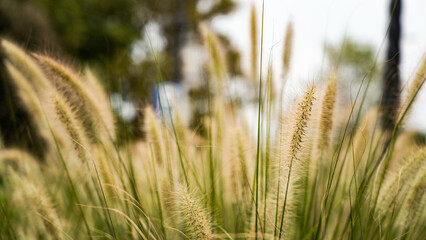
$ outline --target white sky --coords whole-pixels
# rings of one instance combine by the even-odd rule
[[[292,19],[294,27],[294,40],[292,60],[290,74],[290,81],[299,83],[313,80],[319,73],[324,55],[323,50],[324,43],[339,44],[345,35],[356,41],[370,44],[378,50],[383,40],[388,22],[388,16],[389,0],[265,0],[264,39],[264,65],[266,65],[273,45],[273,62],[276,76],[281,75],[281,70],[284,32],[288,21]],[[402,48],[401,69],[403,81],[408,80],[415,70],[422,57],[426,52],[426,0],[404,0],[402,12]],[[260,33],[260,24],[262,5],[262,0],[236,0],[238,6],[237,10],[228,16],[218,17],[213,20],[213,25],[216,30],[229,36],[233,44],[242,51],[242,67],[247,73],[250,59],[250,29],[249,24],[251,3],[256,5]],[[414,108],[412,116],[407,125],[411,128],[415,127],[426,133],[426,112],[422,109],[426,104],[426,89],[423,89]],[[383,61],[384,48],[380,54],[379,63]]]

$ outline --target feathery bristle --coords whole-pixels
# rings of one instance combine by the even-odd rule
[[[42,138],[46,144],[46,151],[48,152],[53,150],[55,145],[51,134],[49,131],[49,124],[45,110],[44,110],[41,102],[27,78],[14,66],[7,61],[5,61],[5,64],[10,76],[13,80],[13,83],[16,87],[18,95],[22,102],[22,104],[31,114],[33,122],[37,128]]]
[[[80,103],[76,103],[86,108],[82,117],[85,117],[89,125],[87,125],[86,130],[89,133],[93,132],[95,136],[99,135],[103,138],[114,138],[115,134],[113,129],[108,129],[107,123],[104,120],[109,118],[104,116],[101,108],[100,110],[97,103],[99,101],[94,94],[92,89],[85,85],[84,83],[72,70],[48,57],[39,55],[35,55],[40,62],[48,69],[45,69],[53,74],[51,75],[59,77],[55,80],[63,81],[65,85],[66,85],[73,89],[73,91],[79,98]]]
[[[53,207],[51,201],[44,190],[41,189],[41,187],[37,186],[28,180],[24,178],[22,182],[22,186],[24,189],[24,194],[28,202],[27,204],[32,208],[33,208],[41,220],[47,232],[48,232],[52,239],[58,240],[63,239],[62,234],[61,225],[56,211]]]
[[[329,83],[326,90],[322,101],[320,121],[319,124],[319,132],[317,146],[317,150],[320,154],[323,158],[325,153],[329,148],[330,144],[331,133],[333,125],[333,113],[336,100],[337,84],[336,74],[332,73],[330,77]]]
[[[291,134],[291,139],[289,144],[289,148],[287,156],[289,166],[288,167],[288,172],[283,174],[285,178],[285,183],[286,185],[284,195],[283,194],[284,201],[282,207],[279,202],[277,208],[281,210],[280,217],[279,237],[281,237],[283,233],[285,238],[291,237],[295,237],[295,225],[297,224],[294,219],[297,210],[297,206],[294,206],[297,196],[300,196],[299,189],[300,182],[305,180],[305,176],[300,171],[306,171],[306,164],[303,159],[299,158],[300,152],[311,114],[312,110],[312,106],[315,99],[315,93],[316,89],[313,85],[305,94],[303,99],[299,104],[294,120],[293,130]],[[296,172],[293,177],[291,173],[296,170]],[[283,229],[284,222],[286,223],[286,227]],[[287,207],[287,202],[290,202],[288,209]],[[285,214],[288,218],[283,218]]]
[[[399,120],[401,120],[403,116],[404,112],[408,111],[407,112],[406,115],[408,115],[410,110],[409,109],[411,104],[414,100],[416,96],[420,89],[423,85],[426,80],[426,55],[425,55],[422,60],[421,64],[414,77],[408,89],[407,90],[407,94],[401,106],[399,113]]]
[[[237,126],[233,136],[232,152],[231,159],[229,159],[230,169],[229,175],[230,186],[230,190],[232,190],[232,194],[234,197],[233,201],[245,201],[249,193],[249,181],[250,177],[247,162],[247,155],[244,141],[242,138],[242,130]]]
[[[161,128],[158,124],[158,119],[155,115],[154,110],[153,112],[152,108],[147,108],[145,111],[145,120],[144,125],[145,127],[145,131],[147,135],[148,142],[153,145],[154,149],[155,159],[157,163],[162,164],[163,164],[165,160],[164,155],[165,155],[164,151],[164,139],[162,133]]]
[[[12,149],[1,149],[0,152],[0,168],[4,166],[5,165],[12,167],[13,171],[24,176],[31,174],[34,174],[34,169],[37,169],[37,161],[29,154],[22,150],[18,149],[10,148]]]
[[[187,144],[189,140],[188,138],[189,138],[187,130],[187,128],[184,123],[182,118],[180,112],[179,112],[177,107],[174,107],[178,110],[175,111],[175,126],[177,138],[181,143],[182,144]]]
[[[391,173],[386,177],[384,182],[379,194],[379,209],[384,213],[388,212],[393,201],[397,201],[396,197],[404,197],[397,194],[402,192],[409,184],[416,177],[417,173],[423,169],[426,163],[426,146],[418,151],[404,162],[397,172]]]
[[[207,211],[206,209],[202,207],[200,203],[193,194],[191,194],[187,188],[182,186],[178,186],[176,194],[177,203],[182,214],[183,219],[185,226],[187,230],[187,234],[189,235],[190,239],[199,240],[204,240],[213,239],[212,228]]]
[[[315,99],[315,86],[312,86],[305,94],[303,101],[299,103],[299,107],[295,119],[296,120],[290,145],[289,159],[297,159],[297,156],[301,148],[302,139],[305,134],[305,132],[311,113],[313,102]]]
[[[247,191],[249,188],[249,179],[252,179],[249,175],[249,173],[247,157],[245,146],[241,131],[237,131],[237,142],[238,156],[240,168],[241,178],[241,182],[243,186],[243,188]]]
[[[283,61],[283,76],[286,77],[290,68],[291,57],[292,53],[293,39],[293,34],[294,36],[293,29],[293,25],[291,21],[287,24],[287,25],[284,44]]]
[[[33,59],[29,56],[24,51],[14,44],[10,42],[3,39],[1,42],[1,45],[3,48],[7,58],[14,67],[20,70],[27,79],[34,89],[35,89],[40,93],[47,90],[51,89],[51,85],[48,80],[45,76],[42,71],[37,65]]]
[[[99,112],[103,114],[103,119],[109,132],[110,132],[112,139],[115,139],[115,125],[114,114],[111,106],[110,101],[104,89],[99,80],[89,68],[85,68],[85,79],[86,81],[84,85],[87,85],[91,90],[91,94],[92,92],[94,96],[94,100],[95,99],[99,100],[96,103],[99,109]]]
[[[65,101],[59,96],[53,96],[56,112],[58,116],[60,121],[62,122],[64,126],[67,131],[76,152],[81,161],[85,163],[88,158],[86,148],[89,147],[88,140],[82,127],[80,122],[77,118],[75,113],[71,110]]]
[[[426,206],[426,169],[423,164],[423,168],[419,172],[419,173],[411,185],[411,187],[408,192],[405,200],[401,210],[400,216],[402,219],[398,222],[404,225],[408,229],[416,221],[422,222],[424,223],[426,219],[426,215],[422,213],[425,211],[421,208]]]
[[[215,85],[218,91],[222,88],[223,82],[225,78],[227,70],[226,67],[226,62],[222,47],[216,35],[209,29],[204,25],[200,25],[200,28],[205,46],[206,46],[209,54],[208,63],[209,61],[209,69],[211,76],[215,81]]]

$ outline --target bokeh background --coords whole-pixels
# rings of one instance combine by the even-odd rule
[[[94,0],[1,0],[0,5],[0,36],[17,42],[25,48],[54,56],[80,69],[89,66],[97,73],[109,95],[121,128],[117,132],[125,137],[143,137],[141,109],[148,104],[157,105],[158,89],[163,86],[174,104],[179,105],[186,122],[194,129],[198,128],[205,104],[207,73],[206,65],[207,53],[202,43],[199,25],[203,24],[213,29],[218,36],[226,54],[228,71],[227,78],[231,84],[225,88],[230,101],[239,102],[242,114],[255,126],[256,106],[251,102],[257,97],[250,84],[252,80],[250,27],[252,7],[256,16],[257,32],[260,39],[262,1],[230,0],[116,0],[112,1]],[[268,65],[273,67],[274,82],[279,88],[286,82],[285,100],[301,92],[301,88],[312,82],[323,81],[331,69],[338,65],[338,73],[341,79],[341,93],[347,104],[353,100],[353,94],[377,57],[369,103],[374,104],[379,102],[381,72],[385,61],[386,43],[386,30],[389,23],[389,0],[310,0],[296,1],[266,0],[264,11],[263,73],[266,77]],[[401,44],[401,77],[403,88],[414,72],[426,49],[426,33],[424,29],[426,21],[426,2],[421,0],[408,0],[403,2],[401,22],[402,29]],[[11,114],[9,104],[13,102],[4,83],[6,76],[2,69],[2,80],[0,109],[2,134],[8,139],[17,133],[26,131],[7,119],[26,116],[17,110]],[[294,35],[291,68],[284,80],[282,76],[282,56],[286,27],[290,21],[293,25]],[[422,109],[426,101],[426,94],[422,91],[407,126],[426,132],[426,115]],[[261,49],[259,38],[257,48]],[[158,81],[165,81],[159,87]]]

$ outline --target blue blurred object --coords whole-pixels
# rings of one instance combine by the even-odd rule
[[[181,83],[167,81],[158,84],[153,88],[152,101],[153,109],[166,123],[170,123],[170,120],[175,116],[175,111],[179,111],[180,116],[185,120],[188,116],[187,111],[189,106],[188,99],[185,88]]]

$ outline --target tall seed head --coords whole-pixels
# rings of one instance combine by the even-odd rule
[[[411,185],[411,187],[408,192],[401,211],[400,216],[401,220],[397,222],[403,225],[408,228],[410,225],[415,224],[416,220],[420,221],[424,223],[426,219],[426,215],[423,213],[423,209],[426,205],[426,168],[423,166],[423,170],[419,171],[417,176]]]
[[[11,64],[18,69],[19,69],[22,74],[27,78],[29,82],[33,87],[35,89],[40,93],[47,90],[51,88],[51,85],[48,80],[43,73],[43,72],[35,62],[33,58],[26,54],[24,50],[20,49],[19,47],[12,43],[3,39],[1,42],[1,45],[7,58]]]
[[[165,153],[163,152],[165,151],[164,147],[164,139],[162,135],[161,128],[158,123],[159,119],[156,117],[154,112],[151,108],[147,108],[145,111],[145,124],[144,122],[145,129],[145,133],[146,131],[148,141],[153,145],[154,149],[154,155],[156,162],[160,164],[164,163],[165,159],[164,158]]]
[[[251,75],[253,81],[256,82],[257,77],[257,73],[258,65],[257,67],[258,57],[258,51],[257,26],[256,11],[255,6],[256,5],[252,4],[251,9],[250,27],[251,37]]]
[[[200,203],[200,201],[195,198],[194,194],[190,193],[188,189],[182,186],[178,186],[176,194],[177,203],[180,208],[182,215],[183,221],[190,239],[200,240],[204,240],[213,239],[212,228],[207,211]]]
[[[54,77],[55,84],[61,86],[66,86],[62,89],[58,89],[58,91],[62,92],[64,97],[68,97],[68,100],[74,105],[79,108],[81,118],[85,120],[85,124],[84,125],[88,136],[93,136],[94,140],[114,138],[115,134],[113,127],[111,128],[105,120],[110,119],[109,114],[105,115],[103,111],[105,109],[100,109],[98,103],[101,99],[97,99],[92,88],[86,84],[81,79],[72,69],[46,56],[39,55],[35,55],[36,57],[50,74]]]
[[[217,91],[222,88],[223,82],[225,78],[227,70],[226,69],[226,62],[223,50],[218,38],[213,32],[204,25],[200,25],[200,29],[203,39],[204,43],[207,48],[209,56],[208,61],[209,70],[210,74],[214,81],[215,85]]]
[[[6,166],[10,166],[14,172],[18,173],[21,176],[35,175],[35,169],[38,169],[38,164],[36,160],[31,155],[24,151],[17,149],[11,148],[6,149],[0,149],[0,171],[4,178],[5,177],[2,171]]]
[[[52,239],[58,240],[63,239],[62,235],[61,224],[58,215],[56,211],[53,207],[51,201],[49,197],[46,193],[45,190],[31,182],[27,179],[23,179],[22,186],[24,193],[25,198],[29,207],[35,210],[36,213],[40,219],[44,226],[48,234],[50,235]]]
[[[89,147],[89,142],[79,120],[76,115],[64,100],[63,98],[57,95],[53,97],[55,105],[55,109],[59,119],[64,126],[70,138],[78,157],[82,162],[86,162],[88,158],[86,147]]]
[[[22,106],[31,114],[32,119],[31,119],[33,123],[41,137],[44,142],[45,150],[48,152],[53,151],[55,144],[52,135],[49,131],[49,126],[48,117],[50,117],[46,115],[46,104],[43,106],[41,101],[27,77],[13,65],[9,61],[5,61],[6,68],[10,76],[13,81],[13,85],[16,87],[18,95],[21,101]]]
[[[337,83],[336,74],[333,72],[329,79],[329,83],[322,101],[321,112],[319,127],[319,133],[317,145],[317,151],[322,155],[327,151],[330,146],[330,142],[331,132],[333,125],[333,113],[336,100]]]
[[[399,113],[399,120],[401,120],[405,111],[408,111],[409,106],[410,108],[410,103],[414,100],[418,92],[423,85],[426,79],[426,55],[425,55],[418,70],[417,71],[407,91],[407,95],[401,106]]]
[[[312,86],[305,94],[303,100],[299,103],[299,107],[296,115],[296,119],[290,145],[290,150],[289,155],[290,159],[297,159],[297,155],[300,150],[303,136],[305,135],[305,132],[311,113],[313,102],[315,99],[315,86]]]
[[[397,198],[403,198],[401,192],[406,191],[407,186],[409,186],[413,181],[420,171],[421,174],[424,169],[426,162],[426,147],[421,148],[423,149],[418,150],[415,154],[404,161],[401,166],[397,171],[388,173],[386,177],[380,190],[379,197],[379,210],[383,213],[387,213],[394,202],[400,200]]]
[[[91,90],[92,95],[93,93],[94,99],[98,100],[96,103],[99,109],[100,113],[102,113],[104,121],[108,130],[112,136],[113,139],[115,139],[115,123],[114,114],[110,102],[109,98],[99,79],[95,75],[89,68],[86,68],[84,76],[85,82],[84,82]]]
[[[284,46],[283,59],[283,76],[285,77],[287,74],[290,68],[291,56],[292,52],[293,40],[293,24],[291,21],[287,24],[287,28],[286,30]]]

